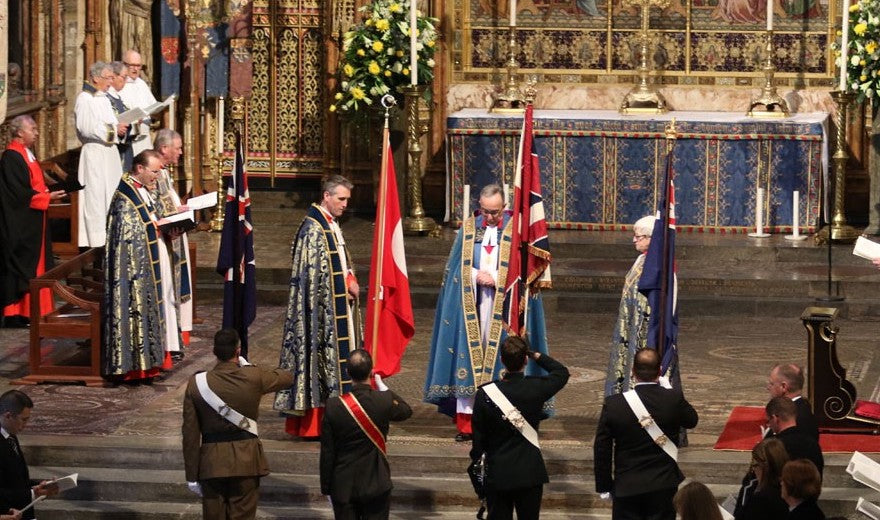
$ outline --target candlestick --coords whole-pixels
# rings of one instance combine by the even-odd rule
[[[505,182],[504,184],[503,182],[503,200],[505,207],[509,207],[509,184]]]
[[[418,64],[417,57],[417,33],[416,0],[411,0],[410,5],[410,83],[413,87],[418,84],[417,73]]]
[[[509,11],[510,9],[509,16],[509,26],[513,27],[516,26],[516,0],[510,0]]]
[[[767,0],[767,8],[766,23],[767,23],[766,27],[767,31],[773,31],[773,12],[774,0]]]
[[[224,152],[224,129],[225,107],[225,100],[222,96],[218,98],[217,118],[218,124],[217,129],[217,133],[218,153],[221,154]]]
[[[847,91],[847,78],[849,26],[849,8],[850,4],[848,0],[844,0],[842,3],[843,9],[842,15],[841,58],[839,74],[839,90],[843,92]]]
[[[764,196],[764,188],[758,188],[757,190],[755,211],[756,231],[753,233],[749,233],[749,236],[755,238],[762,238],[769,237],[770,234],[764,232],[763,214]]]
[[[467,220],[470,212],[469,208],[470,198],[470,185],[466,183],[463,187],[462,206],[462,225],[466,219]]]

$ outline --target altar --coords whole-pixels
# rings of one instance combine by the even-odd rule
[[[664,172],[667,142],[664,129],[673,118],[677,132],[673,156],[677,225],[684,230],[732,233],[747,232],[755,227],[757,188],[763,188],[763,221],[770,232],[791,232],[793,191],[798,191],[801,232],[812,232],[818,225],[822,187],[828,171],[828,114],[824,112],[802,113],[779,119],[750,118],[741,113],[676,111],[657,115],[623,116],[611,110],[534,110],[535,152],[539,157],[547,224],[554,228],[595,230],[624,228],[656,209]],[[447,189],[446,220],[455,223],[461,220],[463,184],[471,185],[470,211],[476,208],[480,188],[489,182],[511,184],[522,125],[522,115],[490,114],[485,109],[468,109],[455,112],[447,118]]]

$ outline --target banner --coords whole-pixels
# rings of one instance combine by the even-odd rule
[[[224,221],[216,271],[225,278],[223,306],[223,328],[232,328],[238,331],[241,342],[241,356],[248,357],[248,328],[255,318],[256,312],[256,279],[253,234],[247,176],[244,166],[242,137],[240,133],[236,133],[236,151],[235,168],[231,176],[227,192]]]
[[[530,103],[526,108],[514,183],[514,201],[511,221],[512,231],[508,272],[505,286],[504,321],[510,334],[524,336],[526,319],[528,296],[530,292],[551,287],[550,264],[551,256],[543,203],[538,156],[533,151],[533,107]]]
[[[409,341],[414,336],[414,323],[405,257],[402,225],[395,172],[389,139],[387,124],[383,134],[383,146],[379,201],[377,208],[371,263],[364,340],[364,348],[370,352],[374,361],[374,372],[384,377],[396,374],[400,369],[400,362]]]

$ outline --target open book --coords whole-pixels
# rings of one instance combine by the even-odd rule
[[[153,114],[162,110],[170,105],[176,97],[176,95],[172,94],[165,99],[164,101],[155,103],[147,107],[136,107],[126,111],[118,115],[117,119],[120,124],[131,124],[146,118]]]
[[[853,250],[854,255],[873,261],[875,259],[880,258],[880,243],[875,242],[864,237],[858,237]]]
[[[846,471],[857,481],[876,490],[880,491],[880,464],[872,459],[857,451],[853,454],[847,466]]]
[[[856,511],[864,514],[870,518],[874,520],[880,520],[880,507],[875,504],[860,497],[858,500],[856,507]]]
[[[213,208],[217,202],[217,192],[213,191],[199,196],[189,198],[184,205],[188,206],[192,210],[196,210]]]
[[[190,210],[179,213],[163,218],[158,221],[158,227],[163,232],[168,232],[172,230],[177,230],[183,232],[188,231],[196,227],[195,215],[193,210]]]
[[[50,481],[58,486],[59,493],[73,488],[78,485],[78,473],[74,473],[63,477],[60,477]],[[47,497],[43,495],[38,496],[31,502],[21,509],[22,512],[27,510],[34,506],[34,505]]]

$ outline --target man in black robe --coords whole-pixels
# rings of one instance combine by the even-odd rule
[[[31,149],[38,136],[37,124],[29,115],[15,117],[10,123],[11,140],[0,158],[0,248],[0,306],[3,310],[2,319],[3,326],[25,326],[29,321],[30,312],[29,281],[52,267],[51,241],[48,235],[46,212],[51,201],[60,199],[66,195],[64,190],[50,192],[46,186],[41,169]],[[51,294],[48,290],[41,294],[40,305],[41,316],[53,310]]]

